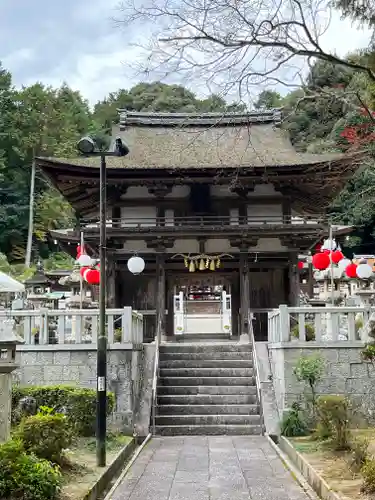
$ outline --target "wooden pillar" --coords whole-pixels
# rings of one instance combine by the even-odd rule
[[[240,280],[240,339],[245,341],[249,339],[249,324],[248,324],[250,304],[249,287],[249,275],[248,254],[247,250],[240,252],[240,262],[239,262]]]
[[[156,306],[156,331],[157,333],[160,324],[160,336],[159,340],[165,339],[166,329],[165,315],[166,305],[166,300],[165,265],[165,259],[164,252],[162,255],[161,253],[156,255],[156,291],[157,295]]]
[[[282,202],[282,211],[284,224],[290,224],[291,222],[291,201],[289,197],[283,197]]]
[[[312,263],[310,261],[308,264],[308,294],[310,298],[314,298],[314,280]]]
[[[121,227],[121,207],[119,206],[113,206],[112,209],[112,226],[113,228],[117,228]]]
[[[239,324],[240,302],[240,295],[239,280],[239,276],[237,272],[232,272],[231,293],[231,301],[232,313],[231,317],[232,321],[232,335],[236,338],[239,334]]]
[[[300,278],[298,270],[298,252],[295,251],[290,253],[289,260],[289,305],[292,307],[296,307],[300,305]]]
[[[174,337],[174,280],[172,276],[168,276],[166,282],[166,305],[167,309],[166,328],[166,337]]]

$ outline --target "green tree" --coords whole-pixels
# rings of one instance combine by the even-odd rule
[[[225,100],[218,95],[214,94],[205,99],[199,99],[194,93],[182,86],[157,82],[152,83],[140,83],[134,86],[129,90],[120,89],[119,91],[111,93],[104,100],[97,103],[94,108],[93,119],[100,127],[109,128],[114,123],[118,123],[119,117],[117,109],[121,108],[131,111],[166,112],[198,112],[243,111],[245,107],[237,103],[227,104]]]
[[[335,0],[333,5],[336,9],[340,10],[345,18],[349,18],[355,21],[359,21],[364,25],[375,26],[375,6],[373,0]]]
[[[26,245],[28,222],[29,203],[30,167],[34,155],[46,156],[69,157],[76,156],[76,143],[79,137],[90,128],[92,121],[87,102],[83,100],[79,93],[71,90],[65,83],[59,90],[38,83],[16,91],[12,86],[10,74],[3,70],[0,73],[0,105],[2,110],[1,117],[1,129],[7,132],[0,134],[0,174],[1,178],[0,193],[0,251],[6,254],[11,261],[23,260]],[[38,235],[45,234],[51,228],[51,220],[56,228],[66,222],[67,214],[71,217],[71,210],[58,193],[50,187],[44,178],[37,171],[35,190],[37,203],[35,215]]]
[[[259,95],[255,103],[254,102],[254,107],[257,109],[265,108],[266,109],[279,108],[282,104],[282,98],[280,94],[278,92],[270,90],[263,90]]]

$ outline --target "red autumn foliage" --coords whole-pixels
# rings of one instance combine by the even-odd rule
[[[367,121],[361,122],[346,126],[340,134],[341,137],[347,141],[349,147],[362,147],[371,143],[375,141],[375,112],[364,108],[360,110],[360,115],[362,116],[361,120],[367,117]]]

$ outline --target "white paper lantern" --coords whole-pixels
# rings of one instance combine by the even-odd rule
[[[372,267],[368,264],[367,263],[365,264],[360,264],[357,266],[356,273],[359,279],[367,279],[371,277],[373,273],[372,271]]]
[[[327,239],[325,240],[324,241],[321,250],[328,250],[332,251],[336,249],[337,247],[337,245],[335,239],[329,240],[331,239]]]
[[[345,258],[340,261],[339,260],[338,266],[342,271],[346,269],[348,265],[352,264],[351,263],[351,260]]]
[[[87,272],[91,270],[91,268],[87,269],[86,269],[83,274],[83,276],[82,276],[85,281],[87,281],[86,277],[87,273]]]
[[[338,267],[334,267],[333,270],[333,279],[339,279],[341,278],[343,273],[343,269],[342,269]],[[331,269],[328,269],[328,273],[327,273],[330,278],[331,276]]]
[[[85,254],[81,254],[77,261],[81,267],[88,267],[92,266],[93,262],[93,261],[89,255]]]
[[[143,259],[141,257],[137,256],[132,256],[128,261],[127,265],[128,269],[132,274],[137,275],[143,272],[143,271],[145,267],[145,263]]]

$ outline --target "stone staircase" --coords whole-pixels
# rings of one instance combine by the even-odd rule
[[[157,390],[156,433],[160,435],[243,435],[262,434],[262,422],[256,389],[251,345],[228,343],[222,344],[208,343],[182,344],[169,344],[160,346],[160,373]]]

